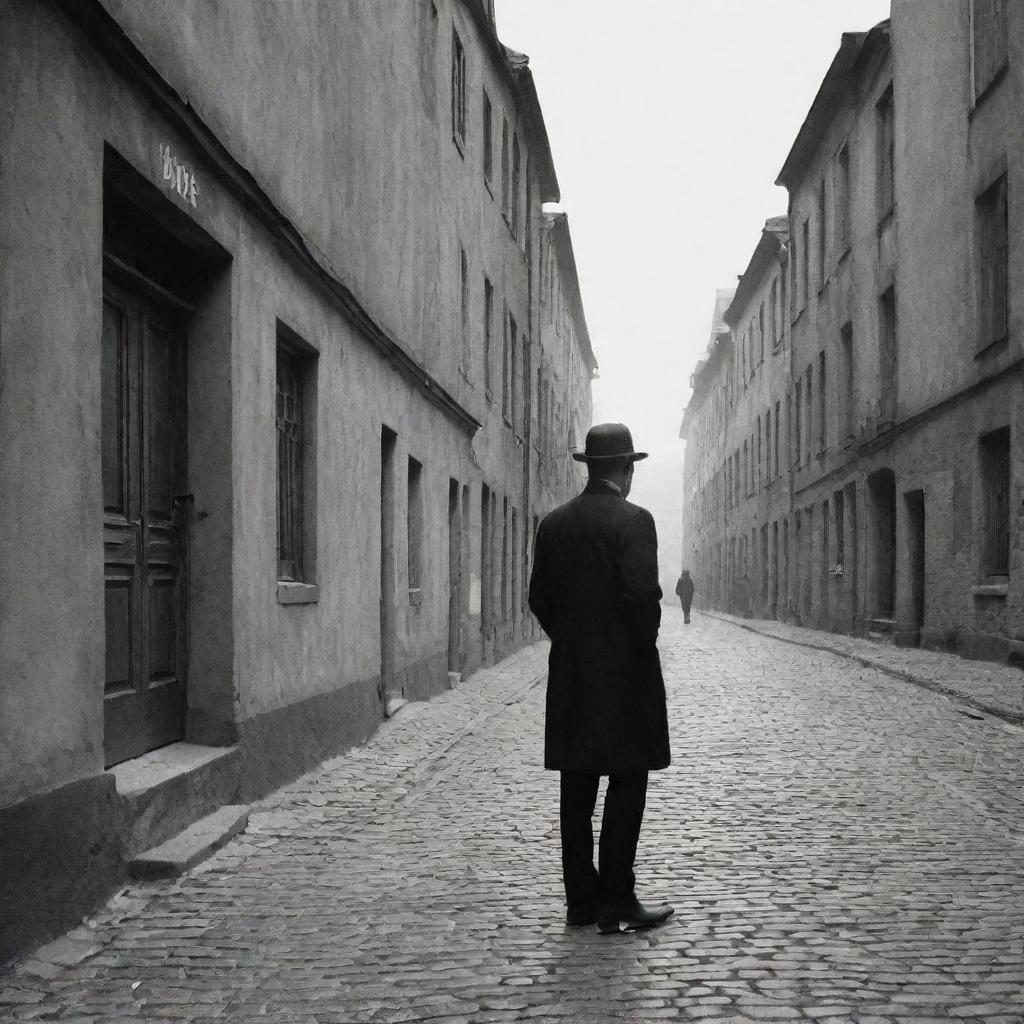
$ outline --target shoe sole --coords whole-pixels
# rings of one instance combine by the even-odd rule
[[[645,930],[659,926],[670,918],[675,911],[670,911],[669,913],[652,921],[634,922],[627,918],[620,918],[612,922],[598,922],[599,933],[603,935],[614,934],[637,930]],[[625,924],[626,928],[620,928],[620,924]]]

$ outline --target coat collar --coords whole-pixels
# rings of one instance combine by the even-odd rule
[[[592,478],[588,480],[584,493],[612,493],[620,497],[622,496],[621,488],[609,480],[598,478]]]

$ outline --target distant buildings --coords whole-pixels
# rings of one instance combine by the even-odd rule
[[[680,431],[687,441],[683,527],[700,605],[981,657],[1024,663],[1024,307],[1017,301],[1024,292],[1024,143],[1017,117],[1024,80],[1024,9],[986,0],[946,5],[894,0],[891,19],[865,33],[846,34],[778,177],[790,195],[788,217],[769,220],[733,298],[692,378],[694,391]]]
[[[3,267],[0,276],[0,579],[0,960],[86,911],[124,876],[128,859],[221,804],[249,800],[368,735],[405,700],[434,694],[538,635],[525,603],[534,523],[578,488],[569,449],[589,428],[594,365],[566,220],[541,211],[560,192],[527,59],[498,41],[490,2],[438,0],[404,4],[113,3],[101,0],[4,5],[0,18]]]

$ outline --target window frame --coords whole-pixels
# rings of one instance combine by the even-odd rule
[[[483,142],[482,165],[484,181],[493,199],[494,148],[493,143],[493,105],[487,90],[483,86],[482,93],[481,128]]]
[[[284,603],[304,603],[317,600],[320,592],[316,586],[316,478],[317,386],[318,352],[279,320],[276,328],[275,351],[276,524],[276,571],[279,599]],[[282,390],[282,368],[286,370],[291,393]],[[281,414],[287,410],[289,396],[294,401],[294,412],[289,416]],[[282,430],[283,421],[290,420],[290,431]]]
[[[1005,170],[985,187],[975,200],[977,319],[976,352],[980,354],[1008,338],[1010,321],[1009,254],[1009,201],[1008,176]],[[997,315],[993,294],[995,290],[989,282],[985,265],[993,266],[1002,277],[1002,303]],[[997,234],[1002,248],[993,252],[992,239]],[[998,232],[991,231],[992,224],[998,220]]]
[[[465,48],[457,30],[453,25],[452,34],[451,65],[451,102],[452,134],[453,140],[460,154],[464,159],[467,133],[467,102],[466,95],[467,73],[467,64]]]

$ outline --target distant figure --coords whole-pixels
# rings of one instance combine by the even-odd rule
[[[683,569],[675,588],[675,593],[679,597],[684,616],[684,623],[690,624],[690,613],[694,588],[694,584],[688,569]]]
[[[538,526],[528,603],[551,641],[546,701],[544,767],[561,772],[560,819],[563,876],[567,906],[566,923],[571,926],[597,925],[603,934],[656,925],[672,915],[671,906],[644,907],[635,896],[633,868],[646,798],[649,771],[666,768],[670,761],[665,689],[657,646],[662,591],[658,583],[656,526],[650,512],[625,500],[630,490],[635,462],[647,456],[634,450],[630,431],[623,424],[601,424],[588,431],[584,453],[574,453],[574,459],[587,462],[589,480],[583,493],[548,514]],[[598,867],[594,866],[593,816],[601,776],[609,776],[600,835]]]

